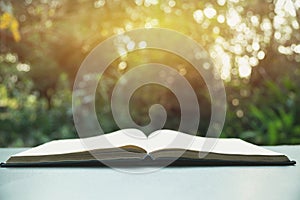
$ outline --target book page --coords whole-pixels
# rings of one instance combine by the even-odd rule
[[[146,144],[147,138],[144,133],[136,129],[125,129],[121,130],[107,134],[81,139],[80,138],[76,139],[69,139],[57,140],[49,142],[39,146],[17,154],[13,156],[35,156],[44,155],[65,154],[70,153],[83,152],[98,149],[107,149],[120,147],[124,146],[131,145],[137,146],[142,148],[148,144]]]
[[[169,130],[160,130],[155,132],[154,132],[149,136],[148,141],[148,151],[151,152],[166,149],[182,149],[201,152],[209,152],[223,154],[246,155],[284,155],[282,154],[271,151],[259,146],[251,144],[240,139],[228,138],[208,138],[190,135],[175,131]]]
[[[179,149],[203,152],[210,152],[222,154],[252,155],[283,155],[243,141],[244,140],[226,138],[222,139],[216,138],[207,138],[189,135],[184,133],[170,130],[159,130],[154,132],[147,137],[144,133],[136,129],[125,129],[111,133],[83,139],[72,139],[56,140],[14,155],[15,156],[32,156],[47,155],[64,154],[89,151],[99,149],[108,149],[131,145],[131,146],[135,146],[145,149],[148,153],[165,149]]]

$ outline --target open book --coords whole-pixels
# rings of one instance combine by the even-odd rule
[[[249,143],[239,139],[224,138],[207,138],[190,135],[176,131],[166,130],[159,130],[152,133],[147,137],[144,133],[136,129],[124,129],[108,134],[81,139],[75,139],[55,140],[14,155],[1,165],[5,167],[14,166],[84,166],[92,164],[95,165],[112,164],[123,166],[165,165],[169,164],[177,166],[181,165],[185,166],[196,165],[288,165],[295,164],[295,161],[289,160],[287,156]]]

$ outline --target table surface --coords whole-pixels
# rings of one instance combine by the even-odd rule
[[[0,199],[5,200],[64,199],[145,199],[198,199],[245,199],[300,200],[300,145],[296,146],[271,146],[266,148],[286,154],[290,159],[298,161],[295,166],[259,166],[255,167],[251,166],[219,167],[172,167],[160,169],[150,173],[127,173],[109,168],[0,168]],[[10,156],[25,149],[0,149],[0,162],[6,161]]]

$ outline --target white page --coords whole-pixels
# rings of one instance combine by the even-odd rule
[[[141,147],[146,146],[147,137],[140,131],[136,129],[124,129],[111,133],[88,138],[80,139],[71,139],[57,140],[50,142],[44,144],[39,146],[17,154],[14,156],[33,156],[44,155],[63,154],[81,152],[88,151],[96,149],[104,149],[120,147],[128,145],[133,145]]]
[[[144,133],[136,129],[124,129],[108,134],[82,139],[69,139],[52,141],[39,146],[17,154],[14,156],[33,156],[44,155],[63,154],[81,152],[99,149],[115,148],[130,145],[138,146],[144,149],[148,152],[165,149],[187,149],[202,152],[211,152],[225,154],[234,154],[257,155],[283,155],[243,141],[239,139],[221,139],[198,137],[170,130],[160,130],[153,133],[147,138]]]
[[[250,155],[284,155],[279,153],[268,150],[262,147],[257,146],[244,141],[239,139],[229,138],[208,138],[195,136],[182,133],[176,131],[166,130],[160,130],[151,134],[148,141],[149,145],[148,151],[154,151],[164,149],[187,149],[195,151],[204,152],[210,152],[222,154],[227,154]]]

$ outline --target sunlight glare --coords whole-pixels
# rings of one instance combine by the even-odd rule
[[[249,64],[253,67],[258,65],[259,63],[258,59],[255,57],[251,57],[249,60]]]
[[[134,50],[135,46],[135,42],[133,41],[131,41],[127,43],[127,49],[130,51]]]
[[[22,63],[19,63],[16,67],[18,71],[29,72],[30,70],[30,65]]]
[[[168,4],[170,7],[174,7],[176,4],[177,3],[173,0],[170,0],[168,3]]]
[[[220,6],[224,6],[226,2],[226,0],[217,0],[217,2]]]
[[[259,51],[257,55],[257,57],[259,60],[263,60],[265,58],[265,54],[264,51]]]
[[[281,45],[278,47],[278,51],[282,54],[287,55],[292,55],[293,53],[292,49],[290,47],[286,47]]]
[[[242,65],[240,66],[239,67],[239,76],[242,78],[246,78],[250,76],[252,70],[250,66],[248,65]]]
[[[119,70],[125,70],[127,67],[127,63],[125,61],[121,61],[123,62],[120,62],[118,66]]]
[[[135,0],[136,5],[141,6],[143,4],[143,0]]]
[[[235,9],[232,8],[231,7],[227,13],[227,17],[226,15],[227,20],[227,24],[231,27],[235,27],[236,26],[241,22],[241,18],[239,14]]]
[[[145,6],[148,7],[152,5],[157,5],[159,3],[158,0],[145,0],[144,3]]]
[[[139,41],[138,47],[141,49],[143,49],[147,47],[147,43],[145,41],[141,41],[140,43]]]
[[[250,65],[249,64],[248,60],[246,56],[238,58],[237,59],[237,63],[239,71],[239,75],[241,78],[245,78],[250,76],[251,74],[252,69]]]
[[[105,4],[106,3],[105,0],[99,0],[94,2],[94,7],[97,8],[103,7]]]
[[[258,26],[259,24],[259,20],[257,16],[252,16],[251,18],[251,22],[254,26]]]
[[[220,23],[224,23],[225,21],[225,17],[223,15],[219,15],[217,18],[217,21]]]
[[[215,9],[211,7],[208,7],[204,9],[204,14],[207,18],[212,19],[217,13]]]
[[[224,80],[230,80],[231,74],[230,75],[231,69],[231,60],[229,55],[225,53],[222,56],[222,63],[221,74],[221,78]]]
[[[252,44],[252,48],[254,51],[258,51],[260,48],[260,46],[258,42],[253,42]]]
[[[281,10],[282,9],[290,15],[294,17],[296,16],[296,9],[293,1],[291,0],[277,0],[276,4],[275,5],[275,11]]]
[[[293,52],[300,54],[300,44],[297,44],[299,45],[295,46],[293,50],[295,51]]]
[[[203,19],[204,15],[203,17],[203,12],[200,10],[196,10],[193,14],[193,16],[195,20],[197,23],[201,23]]]

